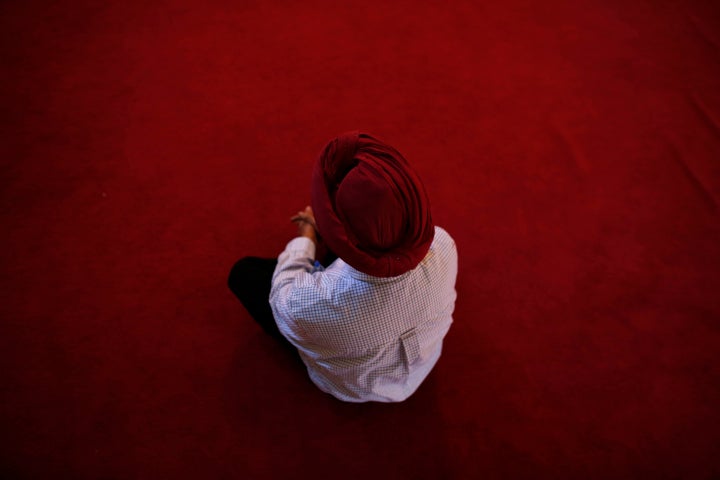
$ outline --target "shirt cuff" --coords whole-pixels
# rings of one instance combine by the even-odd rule
[[[303,257],[315,258],[316,249],[315,245],[313,241],[306,237],[301,236],[293,239],[286,245],[285,251],[294,257],[302,256]]]

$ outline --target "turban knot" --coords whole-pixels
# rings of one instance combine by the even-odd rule
[[[328,143],[321,153],[314,167],[312,182],[312,204],[318,232],[325,243],[331,250],[352,267],[371,276],[390,277],[399,275],[415,268],[427,253],[434,236],[428,196],[420,179],[405,159],[397,150],[365,133],[351,132],[339,136]]]

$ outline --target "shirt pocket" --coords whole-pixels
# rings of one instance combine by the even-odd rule
[[[413,365],[420,357],[420,347],[419,340],[417,335],[416,328],[412,328],[401,335],[400,340],[403,353],[403,359],[406,366],[409,367]]]

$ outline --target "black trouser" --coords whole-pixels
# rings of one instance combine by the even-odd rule
[[[274,258],[244,257],[235,263],[229,274],[228,287],[244,306],[255,321],[270,335],[290,345],[280,332],[275,322],[273,314],[269,304],[269,298],[272,276],[278,260]]]
[[[274,258],[264,258],[248,256],[243,258],[236,262],[229,274],[228,283],[229,288],[244,306],[256,322],[269,334],[296,351],[295,347],[283,337],[278,328],[269,304],[269,296],[271,288],[272,276],[278,260]],[[319,248],[322,254],[322,265],[327,266],[336,259],[336,255],[323,246]]]

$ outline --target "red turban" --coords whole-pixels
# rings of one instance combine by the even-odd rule
[[[319,234],[329,249],[354,268],[369,275],[379,277],[393,277],[414,269],[427,253],[434,236],[428,196],[421,181],[405,159],[397,150],[367,134],[352,132],[341,135],[328,143],[321,153],[313,171],[312,186],[312,205]]]

